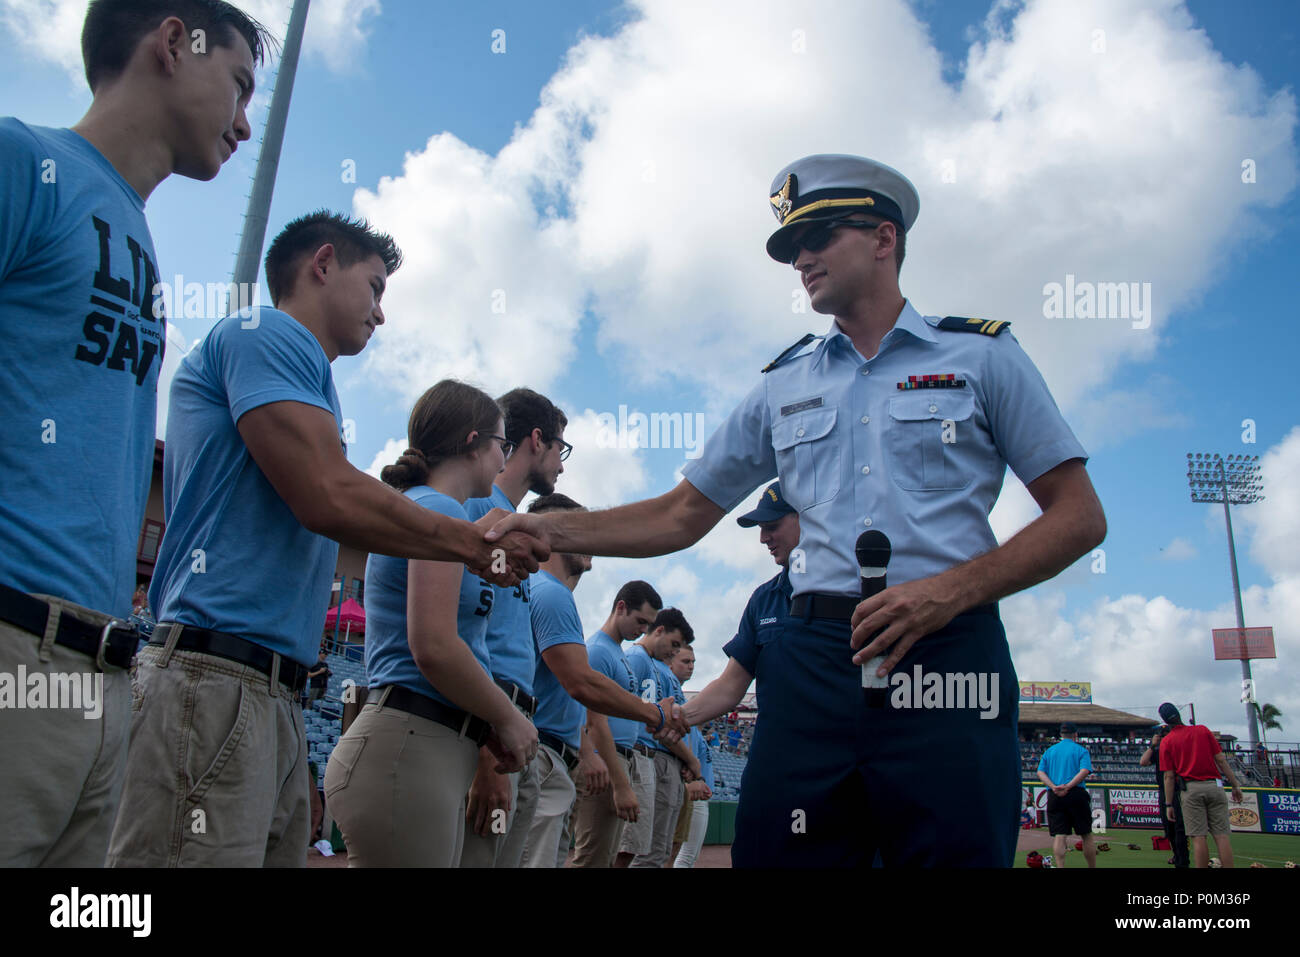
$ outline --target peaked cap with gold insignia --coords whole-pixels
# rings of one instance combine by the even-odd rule
[[[770,191],[770,205],[781,227],[767,240],[767,252],[777,261],[788,262],[790,257],[789,237],[796,227],[808,221],[841,217],[853,213],[872,214],[893,222],[905,232],[910,230],[919,213],[919,197],[915,188],[907,178],[892,168],[868,158],[841,154],[816,154],[796,161],[777,173]]]

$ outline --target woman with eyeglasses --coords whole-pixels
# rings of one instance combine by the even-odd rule
[[[537,753],[538,741],[535,727],[491,680],[485,632],[494,592],[461,564],[409,560],[371,554],[366,569],[367,626],[366,661],[369,689],[365,706],[331,754],[325,776],[325,792],[349,850],[349,866],[457,866],[465,827],[465,800],[477,766],[480,746],[487,745],[499,758],[498,772],[516,772]],[[488,495],[509,451],[500,408],[490,396],[466,384],[445,379],[428,390],[415,404],[408,424],[409,449],[380,478],[423,507],[465,520],[464,500]]]

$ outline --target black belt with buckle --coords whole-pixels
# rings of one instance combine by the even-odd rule
[[[634,756],[635,752],[633,748],[628,747],[615,744],[616,751],[625,758],[629,760],[634,760]]]
[[[804,619],[813,618],[849,621],[857,607],[864,599],[856,597],[810,593],[804,593],[793,598],[790,613],[791,617]],[[998,607],[996,603],[989,603],[968,609],[964,614],[998,615]]]
[[[665,753],[656,748],[652,748],[639,741],[633,745],[634,751],[638,752],[645,756],[653,758],[656,753]]]
[[[535,714],[538,703],[538,699],[534,696],[528,694],[516,685],[510,682],[494,678],[496,684],[525,715],[530,718]]]
[[[459,733],[479,747],[484,745],[491,733],[491,727],[489,723],[466,711],[446,705],[430,697],[397,685],[387,685],[368,688],[367,703],[378,704],[385,690],[389,689],[388,697],[383,701],[383,707],[396,709],[433,721]]]
[[[571,771],[579,764],[579,753],[566,743],[556,736],[548,732],[538,731],[539,742],[546,745],[560,755],[567,768]]]
[[[160,647],[167,643],[172,628],[184,629],[175,646],[176,650],[191,651],[215,656],[244,665],[270,676],[276,653],[239,636],[172,622],[159,622],[148,645]],[[300,692],[306,685],[308,668],[284,656],[280,656],[279,682],[294,693]]]
[[[131,668],[141,636],[135,626],[114,618],[102,626],[86,623],[66,612],[61,615],[53,642],[86,655],[95,661],[101,671],[107,665],[121,669]],[[0,619],[41,639],[44,635],[51,606],[46,602],[4,585],[0,585]]]

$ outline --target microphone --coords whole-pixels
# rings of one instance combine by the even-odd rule
[[[886,588],[886,570],[891,554],[891,543],[885,534],[877,530],[869,530],[862,533],[857,539],[855,551],[860,571],[860,596],[864,600],[878,594]],[[885,655],[880,655],[862,664],[862,683],[867,704],[871,708],[883,707],[887,697],[889,677],[877,678],[876,671],[884,661]]]

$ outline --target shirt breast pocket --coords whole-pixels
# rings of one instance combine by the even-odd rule
[[[836,408],[820,408],[778,419],[772,426],[772,438],[783,495],[790,504],[801,511],[827,502],[838,493],[840,486],[840,450],[834,435],[837,413]]]
[[[899,487],[911,491],[958,490],[966,488],[973,479],[969,466],[963,464],[961,443],[974,441],[973,427],[974,395],[968,392],[945,392],[938,390],[925,390],[921,393],[896,396],[889,401],[889,431],[887,445],[892,478]]]

